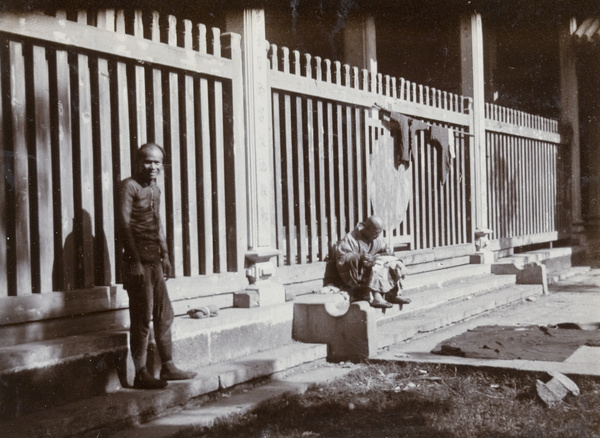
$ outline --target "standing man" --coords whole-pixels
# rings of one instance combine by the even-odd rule
[[[401,297],[402,286],[401,281],[405,275],[403,262],[395,256],[393,252],[381,236],[383,229],[382,220],[378,216],[372,215],[364,222],[359,223],[355,229],[344,236],[336,246],[336,265],[342,281],[349,290],[354,300],[368,300],[374,308],[390,308],[393,303],[402,304],[411,303],[410,299]]]
[[[156,179],[162,169],[164,156],[164,149],[155,143],[147,143],[139,148],[136,155],[135,175],[121,182],[118,215],[118,221],[123,252],[123,284],[129,295],[130,327],[130,346],[136,372],[133,387],[140,389],[158,389],[166,386],[168,380],[182,380],[194,378],[197,373],[184,371],[177,368],[172,361],[172,345],[171,328],[174,316],[165,281],[172,273],[166,241],[159,213],[160,209],[160,191]],[[159,380],[150,374],[146,367],[151,320],[153,320],[155,339],[162,364]]]

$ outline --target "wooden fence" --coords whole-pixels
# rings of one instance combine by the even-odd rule
[[[0,128],[3,153],[0,158],[5,177],[0,182],[0,296],[12,296],[119,283],[114,214],[117,184],[131,174],[136,148],[150,140],[166,146],[165,177],[159,182],[165,193],[161,215],[165,223],[172,260],[178,278],[243,271],[248,239],[246,199],[246,161],[240,37],[160,15],[106,11],[93,15],[0,14]],[[385,235],[396,249],[420,250],[471,244],[473,237],[473,148],[471,99],[380,74],[373,76],[366,71],[270,45],[268,77],[272,107],[274,186],[274,241],[281,252],[279,265],[300,265],[325,260],[329,247],[373,211],[372,158],[390,137],[377,107],[403,114],[427,124],[451,129],[455,152],[445,182],[441,183],[441,151],[423,131],[413,137],[412,159],[406,169],[411,187],[405,218],[390,224]],[[565,148],[560,143],[556,122],[488,105],[486,115],[488,221],[501,247],[556,240],[568,224],[564,194]]]
[[[80,12],[77,16],[0,13],[0,125],[4,154],[0,159],[6,178],[0,179],[0,293],[7,296],[114,284],[119,278],[115,237],[114,211],[118,182],[131,175],[136,148],[150,140],[166,147],[165,171],[161,185],[166,191],[161,211],[176,276],[195,275],[241,270],[246,243],[245,221],[237,221],[239,205],[245,205],[243,140],[233,126],[233,120],[244,120],[241,97],[241,59],[239,35],[223,35],[215,28],[210,36],[203,25],[194,26],[188,21],[178,22],[174,17],[106,11],[93,16]]]
[[[395,223],[386,232],[389,241],[395,248],[419,249],[467,243],[471,241],[469,158],[469,136],[464,134],[470,127],[469,99],[438,90],[382,75],[371,77],[368,72],[294,51],[290,60],[290,50],[271,45],[269,80],[272,88],[276,194],[277,242],[282,254],[280,264],[302,264],[326,259],[328,247],[372,213],[370,177],[370,157],[377,152],[377,143],[386,133],[380,122],[375,104],[426,122],[452,128],[456,146],[456,157],[452,162],[446,184],[440,184],[440,152],[438,147],[431,144],[423,131],[414,137],[413,160],[408,169],[413,187],[405,221]]]
[[[518,246],[523,243],[537,243],[557,240],[560,233],[568,232],[568,206],[565,201],[565,192],[567,185],[564,169],[568,149],[561,142],[556,121],[489,104],[486,104],[486,144],[488,187],[488,224],[493,231],[492,238],[501,242],[500,247]]]

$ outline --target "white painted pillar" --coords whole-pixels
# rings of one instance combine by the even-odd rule
[[[472,134],[473,158],[471,166],[474,210],[473,224],[475,229],[482,229],[488,227],[487,212],[487,178],[485,132],[485,105],[483,41],[482,20],[480,14],[475,13],[461,18],[461,60],[462,82],[462,94],[472,99]]]
[[[559,31],[560,82],[561,90],[561,122],[563,126],[569,126],[572,131],[572,136],[570,144],[571,151],[570,155],[571,167],[570,183],[571,193],[571,231],[575,233],[583,232],[582,206],[581,183],[581,169],[579,119],[578,83],[576,65],[576,56],[573,45],[573,33],[576,29],[576,20],[572,18],[561,23]]]
[[[472,131],[473,135],[471,139],[472,151],[472,157],[470,169],[471,173],[472,212],[473,216],[472,220],[474,237],[476,241],[476,246],[480,255],[478,262],[483,263],[493,262],[493,253],[484,250],[486,246],[484,243],[489,235],[493,235],[493,230],[488,230],[488,211],[486,138],[485,133],[485,94],[484,71],[484,50],[482,20],[481,14],[474,13],[469,16],[461,17],[460,31],[461,45],[462,94],[472,99],[471,109],[472,113]]]
[[[250,307],[285,301],[285,292],[282,285],[274,283],[270,278],[274,271],[274,266],[271,259],[280,253],[275,247],[272,230],[275,225],[274,204],[274,175],[272,150],[271,97],[267,77],[268,67],[265,14],[263,9],[249,9],[228,12],[226,19],[226,31],[238,33],[242,36],[242,48],[244,95],[244,120],[246,149],[248,225],[248,250],[246,254],[247,276],[251,284],[245,294],[237,294],[235,305],[239,307]]]

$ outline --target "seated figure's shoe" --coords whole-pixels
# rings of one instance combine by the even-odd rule
[[[388,301],[395,304],[401,304],[399,305],[409,304],[412,302],[410,298],[406,298],[401,296],[397,296],[395,297],[388,300]]]
[[[185,380],[192,379],[198,374],[191,371],[185,371],[178,368],[171,362],[163,364],[160,374],[160,378],[165,381],[174,380]]]
[[[133,387],[137,389],[159,389],[163,388],[167,386],[168,382],[162,379],[157,379],[149,373],[145,367],[136,372],[134,380]]]
[[[371,303],[371,307],[378,308],[383,308],[381,309],[389,308],[393,307],[393,304],[387,301],[383,300],[373,300]]]

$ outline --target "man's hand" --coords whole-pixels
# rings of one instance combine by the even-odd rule
[[[375,258],[373,255],[367,254],[363,254],[362,256],[363,266],[369,268],[373,267],[375,264]]]
[[[162,259],[163,274],[165,276],[165,280],[172,277],[172,267],[168,258],[169,257],[166,257]]]
[[[137,260],[137,262],[133,264],[131,274],[132,281],[136,284],[140,285],[144,283],[145,276],[144,269],[141,262]]]

